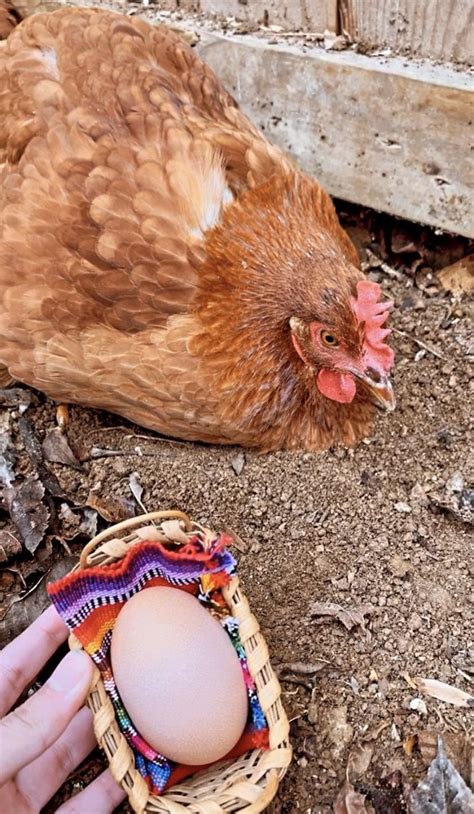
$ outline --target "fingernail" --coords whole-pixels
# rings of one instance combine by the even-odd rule
[[[90,659],[84,652],[78,651],[74,651],[68,653],[54,672],[48,682],[49,686],[56,691],[61,692],[71,691],[77,684],[83,685],[86,678],[90,676],[91,672],[91,664]]]

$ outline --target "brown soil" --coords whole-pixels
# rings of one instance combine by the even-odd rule
[[[438,291],[427,268],[416,280],[408,266],[409,255],[394,255],[400,280],[372,271],[397,303],[391,324],[406,336],[395,332],[397,411],[377,420],[373,436],[353,450],[335,449],[319,455],[281,452],[264,456],[240,450],[174,442],[162,439],[110,415],[72,406],[67,434],[71,446],[83,455],[95,446],[129,453],[87,461],[82,472],[50,463],[71,505],[84,505],[91,491],[99,496],[130,496],[129,475],[135,471],[144,489],[143,499],[148,509],[180,507],[202,523],[232,529],[248,546],[238,554],[241,580],[269,643],[275,667],[294,662],[315,663],[321,669],[309,677],[290,671],[282,676],[284,702],[289,715],[295,757],[271,811],[321,814],[332,810],[332,802],[344,779],[348,755],[356,744],[371,740],[375,752],[363,783],[376,785],[382,777],[399,768],[413,782],[424,772],[418,751],[407,756],[402,743],[421,730],[464,733],[472,726],[471,713],[425,697],[426,713],[409,708],[417,694],[402,675],[433,677],[468,690],[473,668],[473,572],[469,512],[458,510],[459,496],[448,494],[454,473],[461,473],[464,504],[472,497],[473,470],[469,450],[472,383],[469,379],[470,306]],[[361,247],[368,244],[390,259],[385,243],[388,228],[393,242],[397,223],[345,208],[344,221]],[[57,541],[64,529],[59,522],[59,534],[39,546],[33,561],[27,554],[8,564],[19,568],[30,585],[53,565],[67,570],[71,562]],[[356,627],[350,632],[335,619],[319,625],[309,612],[315,602],[335,602],[347,608],[372,604],[366,632]],[[432,269],[465,250],[464,244],[417,229],[418,253],[429,257]],[[19,573],[3,571],[3,626],[19,632],[10,602],[22,589]],[[39,395],[39,403],[28,410],[39,436],[54,425],[55,406]],[[96,757],[69,782],[61,797],[80,787],[101,764]],[[28,471],[29,465],[17,437],[18,471]],[[40,596],[34,615],[44,603],[43,584],[23,603]],[[76,554],[82,543],[71,541],[71,550]],[[413,341],[414,336],[432,350],[426,351]]]
[[[252,452],[168,441],[107,414],[72,406],[67,434],[71,447],[86,458],[93,446],[126,453],[84,462],[83,472],[50,463],[71,506],[83,506],[91,492],[102,497],[130,496],[129,475],[135,471],[144,490],[143,499],[148,509],[179,507],[204,524],[220,529],[227,526],[245,542],[245,551],[236,551],[242,583],[270,647],[274,667],[295,663],[314,664],[319,670],[308,675],[290,669],[282,673],[283,699],[290,719],[294,759],[271,810],[272,814],[328,814],[345,777],[348,756],[360,744],[370,742],[375,750],[362,784],[373,787],[397,768],[414,783],[425,771],[419,750],[407,755],[409,737],[427,729],[443,733],[472,734],[472,713],[424,696],[426,711],[409,707],[416,694],[403,675],[433,677],[471,692],[474,667],[472,528],[469,523],[469,502],[473,500],[472,417],[473,382],[469,367],[474,351],[471,329],[472,305],[438,290],[432,272],[457,259],[468,251],[466,241],[451,238],[342,205],[343,219],[363,254],[367,247],[398,269],[395,275],[375,268],[371,274],[395,300],[393,344],[397,352],[395,378],[398,406],[395,414],[377,419],[373,435],[354,450],[334,449],[320,455],[282,452],[262,456]],[[15,634],[45,606],[44,580],[69,569],[72,561],[58,541],[68,536],[64,521],[55,519],[55,532],[40,545],[33,559],[26,552],[10,562],[0,574],[0,620],[4,640]],[[333,602],[348,608],[372,604],[365,631],[357,627],[350,631],[334,619],[321,624],[309,613],[313,602]],[[58,803],[82,787],[105,765],[97,753],[80,768],[46,810],[53,813]],[[55,405],[38,395],[39,402],[28,410],[40,439],[55,423]],[[20,474],[31,468],[15,424],[18,416],[11,410]],[[43,582],[23,601],[11,606],[11,600],[32,588],[42,576]],[[78,538],[67,543],[75,556],[84,541]],[[6,513],[0,525],[11,529]]]

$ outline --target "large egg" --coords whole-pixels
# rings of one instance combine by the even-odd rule
[[[201,605],[195,597],[179,589],[164,587],[151,587],[140,592],[127,601],[117,618],[112,636],[111,651],[112,668],[118,692],[135,727],[149,745],[173,761],[189,765],[205,765],[224,757],[237,743],[245,728],[248,712],[248,697],[238,656],[225,630]]]

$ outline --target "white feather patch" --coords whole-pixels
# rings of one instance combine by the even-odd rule
[[[42,48],[41,51],[41,56],[42,60],[47,66],[48,70],[48,74],[51,79],[58,81],[60,77],[57,59],[57,54],[53,48]]]
[[[189,160],[178,169],[175,159],[173,168],[174,186],[179,188],[180,207],[186,223],[188,233],[193,239],[202,240],[206,232],[216,226],[219,222],[223,209],[234,201],[234,197],[228,185],[221,157],[207,145],[201,151],[198,159],[190,172]]]

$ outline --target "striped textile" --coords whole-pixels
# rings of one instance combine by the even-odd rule
[[[159,794],[175,782],[196,771],[196,767],[178,766],[151,748],[136,730],[122,703],[114,681],[110,661],[110,646],[115,620],[127,600],[141,590],[153,586],[171,586],[192,593],[207,607],[218,613],[221,623],[228,634],[239,658],[249,697],[249,715],[247,727],[241,739],[228,757],[234,757],[252,748],[268,748],[268,729],[266,720],[259,703],[254,683],[249,672],[244,649],[240,640],[238,621],[230,615],[221,591],[235,571],[235,560],[225,546],[227,537],[223,534],[216,537],[209,549],[205,551],[198,537],[185,546],[166,546],[158,542],[142,542],[132,547],[123,560],[107,565],[88,568],[72,573],[48,586],[48,593],[59,614],[98,667],[107,693],[112,701],[119,726],[134,753],[136,767],[153,793]]]

